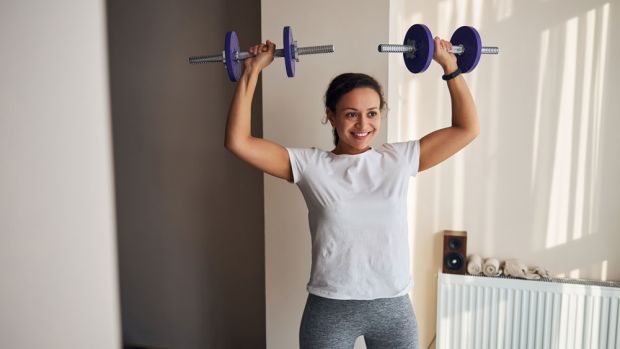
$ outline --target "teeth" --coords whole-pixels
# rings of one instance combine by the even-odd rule
[[[363,137],[367,135],[368,135],[369,132],[364,132],[366,133],[353,133],[354,135],[359,137]]]

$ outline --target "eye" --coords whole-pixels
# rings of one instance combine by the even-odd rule
[[[358,115],[358,113],[351,111],[352,112],[348,112],[344,115],[348,118],[356,118]]]
[[[368,113],[368,117],[371,118],[373,118],[377,116],[379,114],[375,111],[372,111]]]

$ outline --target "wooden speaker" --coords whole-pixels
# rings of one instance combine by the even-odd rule
[[[466,274],[467,240],[467,233],[464,231],[455,231],[445,230],[443,234],[444,235],[443,244],[442,272],[452,274]]]

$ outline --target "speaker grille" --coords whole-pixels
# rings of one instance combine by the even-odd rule
[[[454,252],[453,252],[446,254],[444,262],[447,268],[451,270],[458,270],[464,267],[465,262],[464,258],[461,254]]]

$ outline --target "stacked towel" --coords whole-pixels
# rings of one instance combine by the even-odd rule
[[[466,268],[468,274],[473,275],[477,275],[484,274],[485,276],[494,277],[502,275],[510,276],[520,278],[537,280],[543,278],[549,278],[549,272],[545,269],[538,266],[528,266],[518,259],[511,259],[505,260],[502,264],[497,258],[489,258],[483,259],[480,255],[472,254],[468,257]]]
[[[498,260],[494,258],[488,258],[484,261],[483,270],[484,275],[489,276],[499,276],[501,273],[500,268],[500,264]]]
[[[507,275],[519,278],[538,280],[542,277],[547,278],[549,275],[548,271],[540,267],[536,266],[529,267],[519,260],[517,259],[509,259],[505,261],[504,274]]]
[[[479,275],[482,271],[482,260],[480,256],[478,255],[471,255],[469,258],[467,266],[467,272],[472,275]]]

